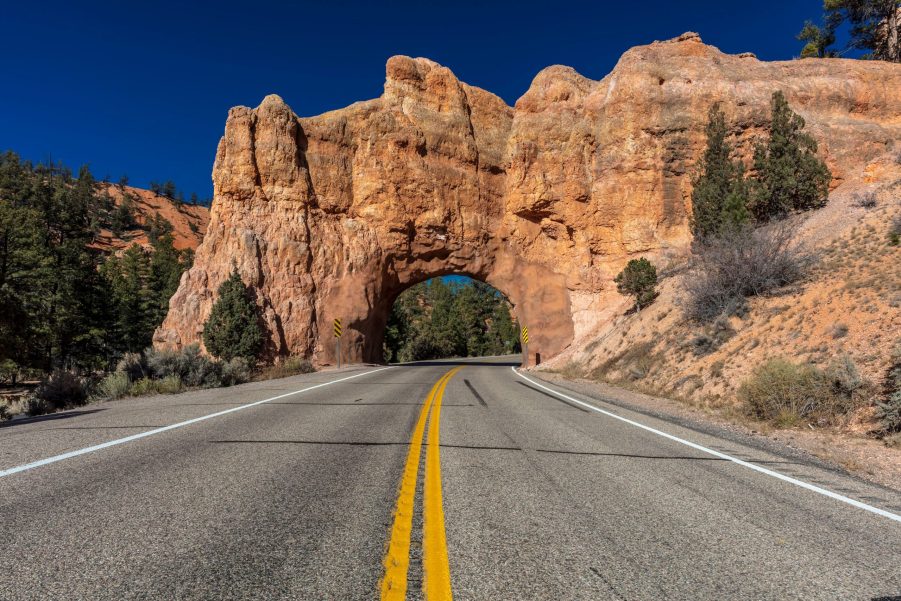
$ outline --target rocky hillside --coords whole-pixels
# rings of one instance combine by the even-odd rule
[[[93,246],[102,250],[112,252],[120,251],[135,243],[146,247],[150,246],[148,227],[151,221],[157,216],[166,220],[172,225],[173,243],[176,250],[196,249],[201,243],[209,221],[209,208],[198,205],[183,204],[179,206],[170,199],[144,189],[116,184],[99,184],[100,188],[99,192],[108,194],[117,207],[121,207],[123,202],[128,202],[133,209],[134,222],[116,234],[108,229],[101,230]]]
[[[615,383],[652,394],[683,400],[695,406],[727,412],[737,405],[736,390],[758,365],[770,358],[783,357],[795,363],[810,363],[824,369],[839,358],[849,357],[870,387],[869,397],[878,398],[896,346],[901,340],[901,247],[889,237],[894,224],[901,223],[901,153],[871,161],[858,173],[848,173],[844,181],[831,193],[827,207],[804,215],[798,236],[813,262],[804,280],[768,296],[751,299],[747,313],[712,325],[698,326],[685,318],[685,278],[690,277],[684,257],[673,257],[663,265],[659,298],[639,313],[630,312],[631,299],[619,303],[612,319],[585,336],[585,342],[568,350],[543,368]],[[843,427],[863,432],[875,429],[872,404],[866,402]]]

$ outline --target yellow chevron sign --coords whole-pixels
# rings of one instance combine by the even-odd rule
[[[526,327],[522,327],[521,334],[522,342],[526,344],[530,343],[529,342],[529,337],[528,328]]]
[[[336,338],[340,338],[342,334],[342,326],[341,319],[335,319],[333,325],[334,331],[334,335]]]

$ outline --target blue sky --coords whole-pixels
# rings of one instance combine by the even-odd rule
[[[463,80],[498,94],[511,104],[524,92],[539,69],[552,64],[567,64],[595,80],[605,76],[625,49],[692,30],[727,52],[753,51],[762,59],[788,59],[797,55],[801,46],[794,38],[806,18],[818,18],[821,11],[817,0],[737,2],[708,1],[582,2],[318,2],[312,3],[246,2],[5,2],[0,20],[0,50],[5,59],[0,107],[0,149],[11,149],[31,160],[59,159],[74,169],[88,163],[97,177],[128,175],[133,186],[171,179],[188,195],[195,190],[202,198],[211,194],[210,171],[228,108],[240,104],[254,106],[268,93],[279,93],[300,116],[313,115],[381,94],[386,59],[395,54],[426,56],[450,67]]]

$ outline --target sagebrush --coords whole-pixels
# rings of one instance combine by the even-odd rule
[[[744,227],[709,239],[697,246],[692,266],[685,279],[686,303],[686,315],[697,322],[709,322],[720,316],[740,313],[748,297],[764,294],[801,279],[810,261],[810,256],[794,239],[795,226],[787,221],[782,221],[760,228]]]

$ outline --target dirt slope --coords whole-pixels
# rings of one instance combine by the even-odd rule
[[[101,194],[105,189],[118,207],[127,195],[133,202],[135,219],[139,226],[145,224],[157,214],[170,222],[173,227],[174,246],[178,249],[196,249],[202,240],[209,220],[209,208],[203,206],[184,204],[179,207],[170,199],[147,190],[128,186],[121,186],[117,184],[101,184]],[[145,246],[150,244],[146,231],[140,227],[136,227],[123,232],[121,237],[106,229],[102,230],[92,246],[111,253],[122,250],[135,243]]]

